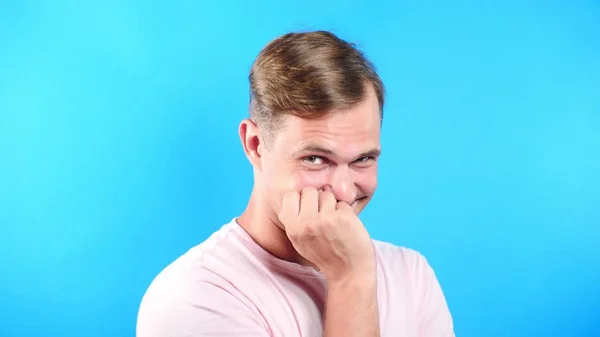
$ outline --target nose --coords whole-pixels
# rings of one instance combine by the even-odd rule
[[[347,166],[340,165],[331,173],[329,184],[323,188],[332,192],[337,200],[345,202],[351,204],[356,200],[357,194],[357,189],[352,178],[351,169]]]

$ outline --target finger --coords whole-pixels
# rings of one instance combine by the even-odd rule
[[[285,227],[285,222],[289,221],[298,217],[300,204],[300,196],[298,192],[293,191],[285,194],[282,200],[282,204],[281,209],[279,213],[279,219]]]
[[[306,216],[318,213],[319,194],[316,189],[311,187],[307,187],[302,190],[300,198],[300,207],[299,216]]]
[[[336,210],[341,210],[352,211],[352,205],[351,207],[348,203],[341,201],[336,203]]]
[[[319,194],[319,212],[328,212],[335,211],[337,201],[334,195],[329,191],[324,191]]]

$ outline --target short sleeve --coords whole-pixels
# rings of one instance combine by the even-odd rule
[[[172,282],[156,279],[148,289],[141,302],[138,314],[136,333],[136,337],[271,337],[268,327],[257,310],[233,289],[225,283],[207,279],[176,285]]]
[[[444,294],[433,269],[425,258],[420,254],[416,252],[416,260],[413,274],[417,303],[419,337],[455,337],[453,322]]]

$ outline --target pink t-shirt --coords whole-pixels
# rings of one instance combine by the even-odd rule
[[[201,244],[191,249],[169,265],[155,278],[144,295],[139,309],[137,325],[137,337],[202,337],[206,336],[239,337],[313,337],[322,336],[322,318],[326,292],[326,283],[322,275],[311,268],[278,259],[257,245],[245,231],[233,219]],[[444,296],[433,271],[423,256],[413,250],[399,247],[384,242],[374,241],[377,256],[378,298],[381,337],[454,337],[453,324]]]

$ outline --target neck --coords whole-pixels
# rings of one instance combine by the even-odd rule
[[[310,264],[298,254],[287,236],[280,223],[276,214],[261,195],[255,188],[252,192],[248,205],[242,214],[238,217],[237,222],[249,235],[257,244],[272,255],[280,259],[305,265]]]

